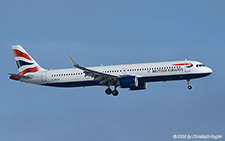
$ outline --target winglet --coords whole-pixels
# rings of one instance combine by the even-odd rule
[[[74,66],[80,69],[85,70],[85,67],[83,67],[76,63],[76,61],[69,55],[68,55],[71,61]]]
[[[68,55],[71,61],[74,66],[79,68],[79,66],[73,58],[69,55]]]

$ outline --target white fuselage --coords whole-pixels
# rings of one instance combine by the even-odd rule
[[[169,62],[149,63],[138,64],[120,65],[105,66],[91,67],[86,67],[89,69],[104,73],[113,75],[118,76],[135,76],[138,78],[138,82],[146,82],[163,81],[178,80],[182,80],[186,79],[186,80],[203,77],[208,75],[212,73],[212,71],[209,67],[205,67],[202,63],[195,61],[173,61]],[[67,69],[47,70],[39,71],[35,73],[27,73],[26,75],[31,77],[31,79],[21,79],[20,81],[37,84],[50,86],[61,87],[72,87],[87,86],[100,85],[98,80],[94,79],[93,77],[87,76],[83,73],[83,70],[76,68],[71,69]]]
[[[81,87],[99,85],[107,86],[108,87],[105,91],[106,94],[116,96],[119,94],[116,87],[124,88],[128,88],[131,90],[142,90],[147,88],[147,82],[162,81],[183,80],[187,80],[189,90],[193,88],[190,84],[190,79],[193,79],[203,77],[210,75],[212,71],[209,67],[205,67],[202,63],[195,61],[183,60],[185,61],[174,61],[168,62],[148,63],[137,64],[119,65],[105,66],[91,67],[85,67],[81,66],[69,55],[70,60],[75,68],[73,69],[69,69],[47,70],[43,68],[25,51],[21,45],[13,45],[12,48],[13,52],[19,72],[18,74],[13,73],[9,73],[11,79],[24,82],[42,85],[48,86],[59,87]],[[114,90],[111,89],[110,86],[114,86]]]

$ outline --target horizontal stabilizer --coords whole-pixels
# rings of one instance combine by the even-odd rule
[[[11,74],[10,79],[19,80],[22,78],[25,79],[30,79],[32,77],[28,76],[20,75],[18,74],[8,73],[10,76]]]

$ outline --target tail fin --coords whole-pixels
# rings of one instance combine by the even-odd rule
[[[44,69],[38,65],[36,61],[21,47],[23,46],[17,45],[13,45],[12,48],[15,58],[18,68],[19,72],[19,75],[23,75],[27,73],[34,73]]]

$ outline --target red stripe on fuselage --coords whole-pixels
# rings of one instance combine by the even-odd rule
[[[30,56],[27,54],[20,51],[16,49],[13,49],[14,56],[17,57],[23,57],[29,60],[32,60]]]
[[[36,72],[40,69],[37,67],[32,67],[34,68],[30,68],[26,69],[18,74],[23,75],[24,75],[24,74],[32,72],[32,73],[35,72]]]
[[[194,65],[191,63],[181,63],[179,64],[172,64],[176,66],[189,65]]]

